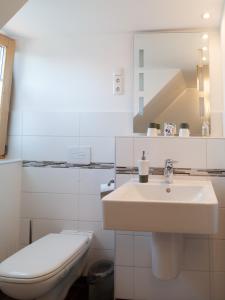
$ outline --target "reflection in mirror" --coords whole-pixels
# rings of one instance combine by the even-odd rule
[[[141,33],[135,35],[134,46],[134,121],[133,125],[135,133],[147,133],[149,123],[157,123],[161,125],[162,135],[163,133],[164,123],[176,123],[177,133],[181,123],[188,123],[190,129],[191,135],[199,136],[208,134],[207,130],[203,132],[204,125],[209,128],[210,120],[209,91],[209,66],[208,43],[208,35],[203,33],[198,33],[176,32],[172,33],[164,32],[159,32],[155,33]]]
[[[7,133],[8,121],[10,102],[12,75],[13,63],[15,47],[15,41],[5,36],[0,34],[0,157],[3,158],[6,153],[6,147]]]

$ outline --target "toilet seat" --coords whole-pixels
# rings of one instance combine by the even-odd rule
[[[75,232],[71,235],[65,231],[59,234],[50,234],[40,239],[26,247],[4,261],[0,265],[0,281],[2,282],[23,284],[36,283],[46,280],[62,272],[62,275],[70,269],[71,265],[83,255],[89,247],[90,241],[88,234],[79,234]],[[49,256],[49,249],[53,249]]]

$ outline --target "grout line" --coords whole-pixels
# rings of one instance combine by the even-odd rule
[[[10,136],[14,136],[31,137],[35,137],[52,138],[84,138],[109,138],[113,139],[118,136],[116,135],[61,135],[39,134],[16,134],[12,135],[8,135]]]
[[[76,196],[80,194],[77,193],[73,193],[61,192],[63,193],[55,192],[42,192],[28,191],[22,191],[22,194],[54,194],[58,195],[56,194],[61,195],[74,195]]]
[[[152,270],[152,267],[139,266],[123,265],[119,264],[115,264],[116,267],[124,267],[141,269],[146,269],[150,270],[148,269]],[[207,273],[211,273],[210,271],[204,270],[195,270],[197,269],[193,270],[189,269],[190,270],[181,270],[180,273],[187,272],[191,273],[194,272],[203,273],[203,274]],[[218,272],[221,273],[225,273],[225,272]]]

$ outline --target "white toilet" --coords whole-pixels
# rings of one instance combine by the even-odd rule
[[[65,299],[69,289],[74,282],[81,274],[84,269],[87,255],[91,242],[93,236],[93,232],[84,232],[65,230],[58,234],[49,234],[24,248],[5,260],[0,265],[0,289],[7,295],[15,299],[46,300],[61,300]]]

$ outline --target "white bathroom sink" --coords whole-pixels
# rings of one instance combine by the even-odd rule
[[[218,202],[213,188],[211,182],[207,180],[203,181],[197,180],[174,180],[172,184],[165,183],[164,180],[151,180],[147,183],[140,183],[136,181],[131,181],[123,185],[102,199],[104,224],[105,229],[136,231],[160,232],[179,233],[206,234],[212,234],[217,232],[218,222]]]

